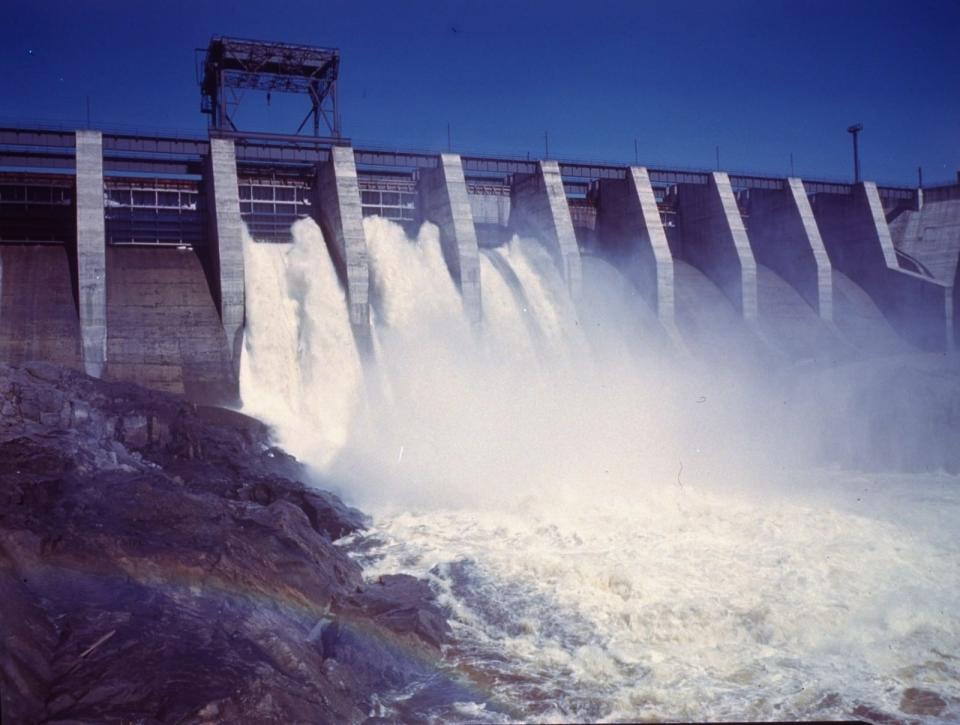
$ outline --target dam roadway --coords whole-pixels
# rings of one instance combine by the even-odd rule
[[[459,290],[467,319],[482,325],[479,249],[505,243],[514,233],[537,238],[549,251],[574,298],[581,296],[581,256],[594,254],[611,262],[629,279],[676,347],[708,359],[734,347],[773,360],[836,359],[907,350],[952,351],[957,333],[960,184],[922,189],[610,164],[354,148],[344,139],[219,131],[200,137],[5,127],[0,130],[0,362],[50,360],[74,366],[96,376],[130,381],[216,403],[235,399],[244,317],[243,223],[259,243],[290,243],[290,223],[309,215],[320,225],[348,300],[352,327],[361,351],[370,344],[369,275],[363,216],[378,214],[412,229],[427,221],[438,225],[445,262]]]

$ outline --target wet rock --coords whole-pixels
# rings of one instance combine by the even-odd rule
[[[390,577],[365,585],[359,568],[334,541],[365,526],[366,518],[331,494],[303,485],[304,471],[294,459],[271,446],[267,427],[236,412],[192,405],[181,399],[126,384],[102,382],[53,365],[0,366],[0,592],[0,693],[5,721],[268,722],[363,722],[381,694],[438,672],[441,645],[450,631],[426,584],[409,577]]]
[[[380,577],[375,584],[367,586],[355,600],[358,607],[365,615],[400,634],[410,634],[437,647],[449,639],[450,629],[446,619],[435,605],[434,596],[427,583],[408,575],[389,575]]]
[[[940,716],[948,704],[940,695],[932,691],[920,688],[908,688],[903,693],[900,704],[900,710],[906,714],[926,716]]]
[[[877,709],[871,706],[863,704],[859,704],[853,709],[851,714],[855,717],[873,725],[902,725],[902,718],[896,716]]]
[[[148,424],[148,420],[146,416],[141,414],[126,415],[122,420],[122,438],[123,444],[130,448],[136,449],[146,447],[151,441],[151,437]]]

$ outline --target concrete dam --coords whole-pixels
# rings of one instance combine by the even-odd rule
[[[211,128],[204,137],[18,126],[0,129],[0,361],[49,360],[83,369],[91,375],[130,381],[208,401],[235,400],[245,316],[243,225],[258,243],[290,243],[290,224],[308,216],[319,224],[347,298],[352,329],[361,352],[370,344],[369,271],[363,217],[378,215],[412,229],[427,221],[438,226],[444,259],[469,321],[482,325],[480,251],[506,243],[514,233],[537,239],[547,248],[574,299],[582,295],[581,259],[589,254],[609,261],[629,279],[669,344],[684,353],[710,359],[733,347],[775,362],[810,358],[836,360],[908,350],[953,351],[957,334],[960,243],[960,183],[923,189],[768,176],[557,160],[359,148],[335,131],[328,137],[317,133],[322,107],[314,102],[315,136],[238,131],[231,125],[216,88],[209,91]]]

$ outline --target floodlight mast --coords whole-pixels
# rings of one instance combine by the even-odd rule
[[[337,94],[340,53],[338,49],[214,36],[206,50],[198,49],[203,55],[196,69],[202,96],[201,111],[210,115],[209,128],[223,132],[239,131],[235,122],[236,112],[247,90],[270,94],[274,92],[305,94],[310,98],[311,108],[295,132],[299,134],[312,118],[313,136],[327,135],[340,139],[341,133]]]
[[[852,135],[853,143],[854,180],[855,184],[861,181],[859,151],[858,139],[859,135],[863,128],[863,123],[857,123],[848,127],[847,131]]]

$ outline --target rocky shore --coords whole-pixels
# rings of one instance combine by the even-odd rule
[[[193,405],[180,398],[126,384],[98,381],[70,369],[44,364],[0,367],[0,701],[3,723],[58,722],[362,722],[378,714],[378,701],[415,683],[445,678],[438,667],[449,629],[426,584],[403,575],[366,583],[359,568],[335,541],[365,526],[365,517],[332,495],[304,485],[298,462],[271,446],[265,425],[232,411]]]

